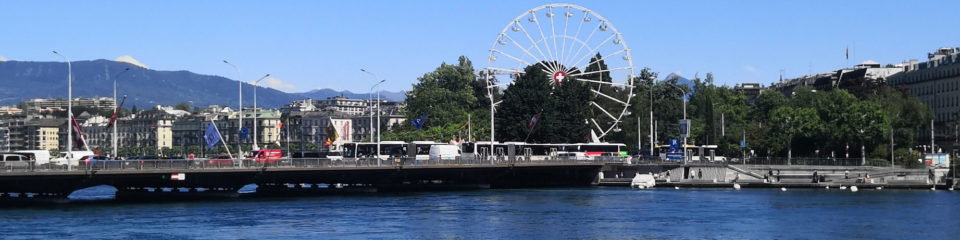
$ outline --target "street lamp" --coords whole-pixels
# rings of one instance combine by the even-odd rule
[[[380,166],[381,164],[379,159],[381,154],[380,143],[380,134],[381,130],[380,115],[380,90],[379,85],[385,82],[385,79],[382,79],[371,87],[370,92],[376,87],[377,95],[377,103],[376,107],[377,115],[377,156],[378,160],[377,161],[377,165]],[[371,75],[375,78],[375,80],[379,79],[377,75],[371,72],[364,69],[360,70]],[[372,113],[371,115],[371,131],[372,129]],[[373,140],[372,131],[371,133],[371,141]]]
[[[119,115],[119,109],[120,107],[117,102],[117,78],[121,75],[129,71],[131,69],[126,67],[123,71],[115,75],[113,79],[113,88],[114,86],[113,96],[115,108],[116,108],[115,113]],[[116,119],[112,119],[113,123],[112,149],[113,149],[112,153],[114,158],[118,158],[118,152],[117,148],[118,142],[117,137],[118,133],[118,128],[116,123]]]
[[[686,110],[687,99],[685,98],[686,92],[685,90],[675,85],[671,84],[666,85],[671,86],[681,91],[681,99],[683,102],[683,119],[685,120],[687,119],[687,115]],[[688,158],[687,153],[687,136],[685,131],[684,133],[680,133],[684,136],[683,139],[683,148],[684,164],[686,164]],[[687,121],[688,125],[686,130],[689,131],[690,126],[689,125],[689,121]]]
[[[373,114],[372,105],[368,105],[368,109],[370,112],[369,124],[369,128],[370,142],[373,142],[374,137],[373,134]],[[376,74],[371,72],[364,69],[359,69],[363,72],[369,74],[373,76],[375,81],[379,79],[379,78]],[[368,101],[367,101],[369,104],[369,100],[372,100],[372,92],[375,85],[373,85],[368,93]]]
[[[258,128],[258,121],[257,94],[257,88],[259,88],[259,82],[269,77],[270,75],[271,74],[266,74],[266,75],[259,79],[254,82],[255,87],[254,90],[254,133],[253,150],[259,150],[258,141],[257,143],[259,129]]]
[[[73,129],[72,120],[72,69],[71,62],[68,58],[61,54],[56,51],[51,51],[55,54],[65,59],[68,65],[68,97],[67,102],[68,102],[67,131],[68,135],[66,140],[66,144],[67,156],[66,154],[67,161],[68,171],[72,171],[72,163],[73,159],[72,148],[72,143],[73,139],[72,134]]]
[[[224,63],[229,65],[235,69],[237,73],[237,79],[239,88],[238,93],[239,91],[239,100],[238,111],[239,119],[238,124],[237,139],[238,153],[236,159],[240,160],[239,166],[243,168],[243,162],[242,155],[243,157],[241,142],[241,138],[242,138],[241,134],[243,122],[242,99],[242,88],[241,73],[238,67],[231,63],[226,60],[223,60]]]

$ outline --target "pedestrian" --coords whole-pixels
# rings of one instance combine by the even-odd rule
[[[849,179],[849,170],[846,170],[844,173],[844,177],[845,179]]]
[[[819,183],[818,174],[816,170],[814,170],[813,175],[813,182],[815,183]]]
[[[669,182],[670,176],[670,172],[669,169],[666,173],[666,177]]]
[[[698,169],[698,173],[697,174],[699,179],[702,179],[703,175],[702,174],[702,169]]]
[[[776,177],[778,183],[779,181],[780,183],[781,178],[780,180],[780,171],[778,168],[777,173]]]

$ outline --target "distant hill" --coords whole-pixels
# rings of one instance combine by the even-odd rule
[[[219,76],[197,74],[187,71],[161,71],[142,68],[128,63],[105,60],[71,62],[74,76],[73,93],[74,97],[113,97],[113,78],[117,79],[120,96],[127,95],[127,101],[123,107],[147,108],[157,105],[172,105],[182,102],[192,102],[193,106],[205,107],[211,105],[237,107],[238,82],[234,80]],[[0,105],[14,105],[22,101],[34,98],[67,98],[67,65],[63,62],[0,61]],[[316,90],[304,93],[288,93],[269,88],[260,88],[257,92],[257,102],[260,107],[273,108],[282,106],[295,100],[307,98],[322,99],[332,96],[342,95],[352,98],[368,98],[366,93],[339,92],[331,89]],[[251,106],[253,102],[253,85],[244,82],[243,87],[244,106]],[[383,91],[381,97],[386,99],[402,101],[405,96],[403,92],[398,93]],[[126,68],[131,69],[127,72],[120,74]]]
[[[377,96],[375,91],[371,96],[370,93],[354,93],[348,90],[342,91],[332,90],[334,89],[323,88],[325,89],[318,89],[303,93],[299,93],[299,95],[309,98],[316,99],[325,99],[330,97],[339,96],[343,96],[347,98],[356,99],[364,99],[371,98],[375,99]],[[395,102],[404,101],[406,96],[406,93],[402,91],[398,92],[382,91],[380,93],[380,98]]]

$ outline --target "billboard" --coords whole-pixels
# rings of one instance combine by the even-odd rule
[[[683,138],[688,138],[690,135],[690,120],[688,119],[684,119],[680,120],[680,137]]]
[[[925,154],[924,157],[924,164],[929,167],[938,168],[945,168],[949,167],[950,163],[949,154],[940,153],[938,154]]]

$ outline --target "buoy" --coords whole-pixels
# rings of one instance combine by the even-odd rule
[[[843,190],[847,189],[847,187],[846,186],[842,186],[841,184],[840,189]]]
[[[931,187],[930,190],[932,191],[936,191],[936,188],[935,187]]]
[[[882,186],[878,186],[877,185],[876,190],[881,190],[884,188]]]
[[[858,191],[858,187],[856,186],[851,186],[850,189],[851,192],[856,192]]]
[[[830,187],[828,186],[826,186],[825,189],[830,189]]]
[[[741,185],[739,184],[734,184],[733,187],[734,189],[739,190],[741,189]]]
[[[788,190],[784,187],[781,187],[781,191],[786,191]]]
[[[676,186],[673,188],[679,190],[680,189],[679,186]]]
[[[950,191],[954,191],[954,187],[951,187],[947,189]]]

